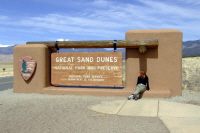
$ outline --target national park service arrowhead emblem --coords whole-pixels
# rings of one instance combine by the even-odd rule
[[[33,58],[32,57],[26,56],[24,57],[21,58],[23,59],[18,60],[19,66],[20,71],[22,76],[26,81],[30,79],[35,71],[36,67],[36,61],[31,59]]]

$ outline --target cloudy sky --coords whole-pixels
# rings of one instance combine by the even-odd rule
[[[0,44],[4,45],[19,44],[24,44],[28,41],[54,41],[58,39],[85,40],[125,40],[125,31],[133,29],[177,29],[183,31],[183,41],[194,40],[200,39],[200,0],[0,0]]]

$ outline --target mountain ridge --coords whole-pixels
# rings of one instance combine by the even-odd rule
[[[198,40],[188,41],[184,41],[182,44],[182,55],[183,57],[192,56],[200,56],[200,39]],[[75,49],[71,48],[73,49],[60,49],[59,53],[60,52],[110,52],[115,50],[110,49],[100,48],[96,48],[80,49]],[[14,46],[17,46],[15,45],[9,45],[11,46],[4,47],[0,47],[0,54],[3,55],[9,55],[13,54],[13,50]],[[117,52],[122,52],[125,56],[125,49],[117,49]]]
[[[200,56],[200,38],[199,40],[187,41],[183,42],[183,49],[182,47],[183,51],[182,49],[183,54],[182,52],[183,57],[192,56]]]

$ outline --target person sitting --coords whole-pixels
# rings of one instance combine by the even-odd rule
[[[129,101],[131,98],[132,98],[136,100],[139,98],[139,94],[145,92],[147,89],[149,91],[150,90],[149,85],[149,81],[148,76],[147,76],[145,71],[143,70],[142,69],[139,73],[141,74],[138,76],[138,78],[135,90],[134,90],[133,94],[127,97]]]

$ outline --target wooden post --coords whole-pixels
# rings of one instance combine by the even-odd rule
[[[115,41],[116,43],[116,47],[119,48],[139,48],[141,46],[145,46],[147,48],[154,48],[158,47],[158,40],[156,39],[148,39],[146,40],[116,40],[118,41],[111,40],[93,41],[51,41],[33,42],[28,42],[25,44],[43,44],[47,46],[49,48],[56,48],[56,44],[59,48],[113,48],[114,46]]]

